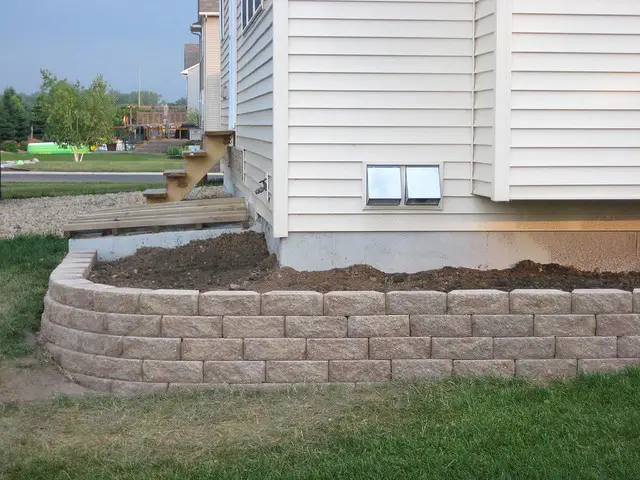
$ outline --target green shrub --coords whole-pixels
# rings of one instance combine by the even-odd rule
[[[17,153],[18,151],[18,143],[12,140],[8,140],[3,142],[0,146],[0,150],[7,152],[13,153]]]
[[[26,141],[26,140],[19,143],[19,149],[23,151],[27,151],[28,149],[29,141]]]
[[[169,146],[168,149],[168,156],[171,157],[182,157],[182,154],[184,150],[183,147],[177,146]]]

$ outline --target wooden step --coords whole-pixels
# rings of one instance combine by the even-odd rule
[[[206,158],[207,156],[207,152],[203,150],[199,150],[201,151],[187,151],[183,152],[183,157],[186,158]]]
[[[143,196],[146,198],[153,198],[157,199],[166,198],[167,194],[167,189],[165,188],[159,188],[157,189],[148,189],[143,192]]]
[[[187,172],[186,169],[168,169],[170,170],[165,170],[163,173],[164,176],[170,178],[183,178],[187,176]]]
[[[236,131],[232,130],[222,130],[220,131],[207,131],[205,132],[205,136],[212,137],[229,137],[234,135]]]

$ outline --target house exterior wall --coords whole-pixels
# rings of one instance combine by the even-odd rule
[[[236,35],[237,41],[237,91],[236,131],[235,146],[231,149],[227,164],[232,182],[240,194],[248,198],[253,211],[265,218],[268,222],[272,222],[271,181],[267,192],[255,194],[262,180],[271,179],[273,172],[273,27],[272,1],[265,1],[262,10],[244,30],[241,21],[242,12],[240,0],[224,0],[222,3],[223,21],[224,26],[229,27],[230,1],[235,1],[237,6],[236,32],[232,32],[226,27],[222,44],[222,79],[224,91],[230,92],[230,35]],[[226,129],[229,124],[229,101],[228,95],[222,101],[222,121]]]
[[[512,17],[511,60],[512,69],[509,186],[509,199],[640,199],[640,2],[583,0],[579,2],[514,0]]]
[[[196,65],[189,70],[186,76],[187,88],[187,106],[188,110],[193,110],[191,109],[199,110],[200,81],[200,65]]]
[[[221,74],[220,67],[221,61],[220,30],[220,20],[218,16],[206,16],[204,22],[202,36],[204,65],[203,70],[202,79],[204,83],[203,87],[204,103],[205,107],[203,117],[205,131],[216,131],[221,130],[221,107],[220,82]]]

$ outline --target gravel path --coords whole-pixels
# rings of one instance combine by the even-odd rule
[[[121,207],[144,204],[144,199],[141,192],[92,195],[51,197],[27,199],[0,200],[0,238],[23,234],[51,234],[61,235],[63,225],[69,220],[81,214],[106,208]],[[227,196],[221,186],[199,188],[190,194],[188,199],[201,199]]]

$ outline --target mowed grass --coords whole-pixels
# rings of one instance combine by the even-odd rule
[[[38,330],[40,323],[44,296],[47,289],[50,272],[59,264],[67,250],[67,240],[52,236],[21,236],[8,239],[0,239],[0,360],[24,355],[32,352],[34,348],[24,343],[25,336]]]
[[[628,479],[640,477],[640,370],[631,370],[619,374],[587,376],[545,387],[519,381],[454,379],[422,384],[391,383],[355,391],[338,388],[329,390],[255,394],[224,392],[175,393],[170,395],[124,399],[112,397],[62,398],[50,402],[6,407],[0,415],[0,477],[15,479],[365,479]]]
[[[2,160],[26,160],[37,157],[41,163],[30,165],[22,165],[18,168],[36,171],[83,172],[161,172],[167,169],[176,169],[184,167],[182,159],[174,159],[162,154],[151,154],[127,152],[125,153],[89,153],[84,156],[83,162],[79,163],[75,162],[72,155],[62,154],[51,155],[29,154],[2,154]]]
[[[58,182],[54,183],[42,182],[3,182],[1,187],[3,199],[16,199],[48,197],[71,195],[84,195],[140,191],[150,188],[164,188],[165,184],[155,183],[108,182],[85,183],[77,182]]]

